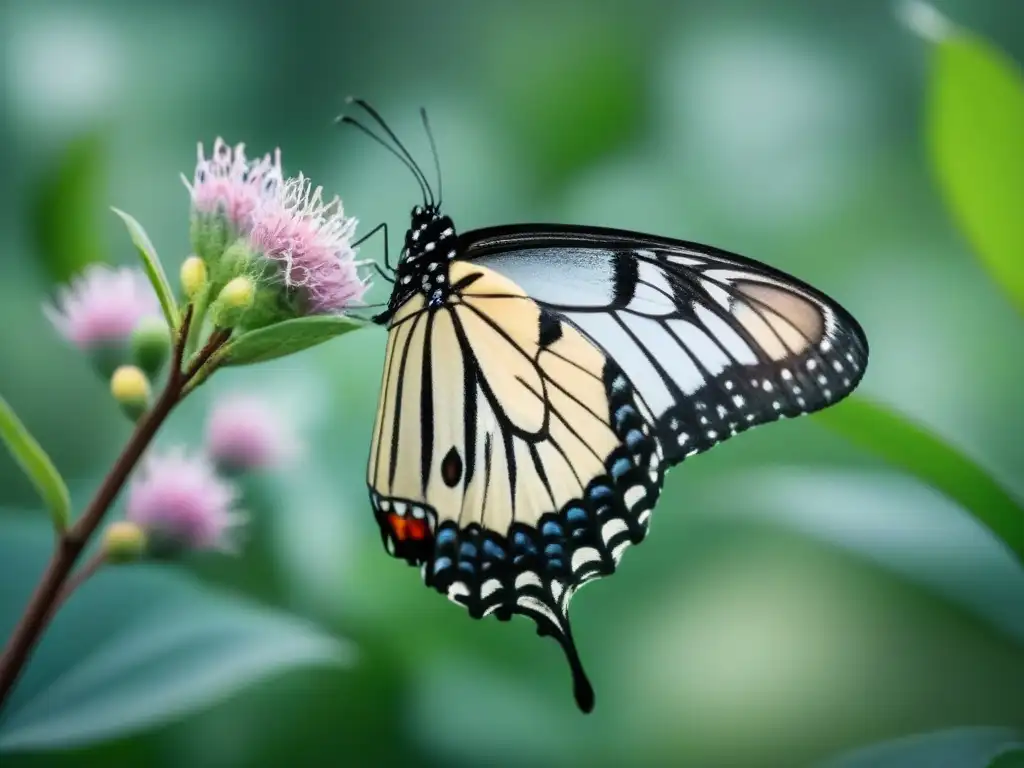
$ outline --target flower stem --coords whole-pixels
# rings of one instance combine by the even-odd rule
[[[145,450],[170,413],[183,397],[187,385],[199,368],[194,364],[184,371],[185,350],[192,319],[191,304],[177,334],[172,365],[165,387],[153,406],[139,421],[131,437],[90,503],[75,524],[59,536],[55,550],[0,658],[0,713],[32,652],[60,603],[69,594],[68,580],[77,561]],[[205,362],[227,338],[222,335],[210,339],[199,356]],[[90,575],[87,564],[84,576]]]

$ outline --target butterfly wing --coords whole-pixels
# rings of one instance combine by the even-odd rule
[[[758,424],[817,411],[840,401],[857,387],[867,366],[868,344],[860,325],[841,305],[818,290],[770,266],[708,246],[610,229],[555,226],[516,226],[477,230],[460,237],[460,257],[499,272],[518,284],[538,305],[563,317],[619,363],[651,414],[669,466]]]
[[[443,308],[427,311],[418,297],[401,308],[391,322],[382,391],[368,469],[371,497],[388,551],[424,568],[425,581],[479,618],[493,613],[506,620],[515,612],[533,617],[541,633],[553,635],[564,648],[572,668],[577,702],[589,712],[594,698],[573,643],[567,615],[572,593],[588,580],[612,572],[627,545],[644,537],[644,498],[656,498],[661,482],[661,454],[651,435],[651,415],[644,413],[620,367],[570,324],[536,304],[512,281],[485,267],[457,261],[449,272],[455,291]]]

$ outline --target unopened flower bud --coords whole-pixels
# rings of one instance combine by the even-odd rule
[[[131,338],[132,358],[136,365],[148,376],[152,378],[158,374],[169,356],[171,345],[171,332],[165,320],[157,317],[146,317],[141,320],[134,331]]]
[[[137,420],[149,407],[151,396],[151,389],[149,380],[143,371],[137,366],[121,366],[113,374],[110,385],[111,393],[122,409],[133,421]]]
[[[237,325],[242,316],[253,305],[256,289],[253,280],[248,277],[240,276],[229,281],[220,292],[212,308],[212,317],[216,327],[231,328]]]
[[[206,287],[208,278],[205,260],[197,256],[190,256],[183,263],[180,270],[180,280],[183,292],[190,301],[194,300]]]
[[[103,543],[103,549],[108,561],[117,564],[130,562],[139,559],[146,554],[148,543],[146,534],[142,527],[135,523],[127,521],[117,521],[108,526],[104,534]]]

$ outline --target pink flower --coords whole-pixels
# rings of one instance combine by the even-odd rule
[[[252,395],[238,393],[222,397],[214,405],[207,423],[206,434],[206,451],[216,465],[226,471],[247,471],[264,469],[278,465],[294,457],[299,451],[298,439],[279,407],[269,400]]]
[[[282,183],[282,178],[279,149],[254,162],[246,160],[242,142],[231,149],[221,138],[216,138],[210,159],[205,157],[202,144],[198,144],[197,163],[192,184],[183,176],[183,180],[190,191],[194,210],[200,214],[225,216],[237,233],[244,234],[250,230],[252,214],[262,200],[277,193]]]
[[[309,180],[300,174],[297,178],[288,180],[276,195],[265,197],[254,213],[249,240],[253,250],[275,263],[280,277],[286,288],[299,296],[301,311],[306,314],[325,314],[339,312],[361,299],[368,287],[368,282],[360,278],[350,241],[357,220],[345,217],[339,197],[324,203],[321,186],[313,188]]]
[[[232,550],[230,534],[244,518],[232,509],[239,493],[233,485],[218,477],[211,462],[203,456],[190,456],[179,449],[170,452],[150,454],[144,461],[129,486],[126,507],[126,517],[145,531],[155,545],[173,550]]]
[[[44,305],[43,310],[60,334],[80,349],[87,351],[104,346],[114,346],[126,343],[141,320],[146,317],[161,317],[161,310],[155,292],[141,270],[126,267],[116,268],[101,264],[89,264],[68,286],[61,289],[55,303]]]

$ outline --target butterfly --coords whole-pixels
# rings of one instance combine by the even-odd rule
[[[466,608],[472,617],[525,615],[561,645],[571,670],[576,703],[586,713],[594,707],[594,692],[579,656],[569,621],[570,598],[585,584],[615,572],[626,549],[644,540],[668,469],[754,426],[816,411],[838,403],[855,389],[865,373],[869,346],[861,326],[842,306],[815,288],[766,264],[706,245],[609,228],[521,223],[459,232],[441,206],[440,163],[425,111],[421,115],[438,171],[437,197],[420,167],[378,113],[363,100],[352,100],[382,129],[390,142],[350,116],[342,117],[394,153],[415,175],[424,199],[414,207],[397,267],[379,270],[394,286],[385,310],[372,319],[388,331],[381,389],[366,474],[370,499],[387,553],[421,569],[424,583]]]

